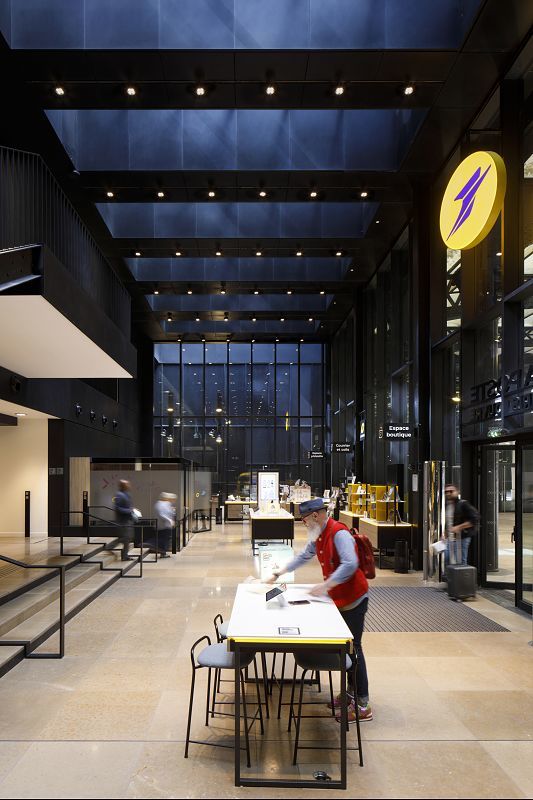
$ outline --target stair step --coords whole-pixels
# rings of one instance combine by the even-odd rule
[[[101,571],[98,564],[91,564],[83,563],[80,567],[94,567],[94,572],[82,582],[72,587],[65,597],[65,611],[67,622],[84,608],[110,585],[120,578],[121,574],[126,574],[139,565],[137,560],[122,561],[114,556],[114,552],[104,552],[104,558],[113,568]],[[5,640],[27,641],[31,642],[31,647],[36,647],[57,630],[59,615],[58,602],[53,604],[48,603],[46,607],[0,635],[0,641]],[[133,555],[139,555],[138,551],[132,551]]]
[[[24,646],[0,646],[0,676],[1,676],[11,669],[24,658]]]
[[[28,591],[21,595],[17,596],[0,606],[0,636],[47,606],[59,598],[59,577],[55,575],[55,580],[51,579]],[[65,572],[65,589],[67,593],[77,587],[100,570],[99,564],[85,563],[80,564],[78,560],[76,565]]]

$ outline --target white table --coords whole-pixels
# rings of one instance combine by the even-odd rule
[[[345,655],[352,651],[352,634],[333,602],[328,598],[323,601],[313,601],[305,605],[280,607],[275,600],[267,604],[265,594],[272,586],[253,584],[239,584],[237,591],[227,632],[228,648],[235,653],[235,786],[244,786],[317,788],[317,781],[301,780],[269,780],[265,778],[245,778],[241,777],[240,722],[240,667],[242,651],[293,653],[300,649],[339,654],[341,664],[341,722],[339,726],[340,742],[341,777],[339,781],[328,782],[328,788],[346,788],[346,736],[347,720]],[[298,598],[310,585],[292,584],[284,594],[285,599]],[[299,632],[283,634],[283,628],[294,628]]]

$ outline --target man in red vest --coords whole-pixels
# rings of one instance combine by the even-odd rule
[[[284,567],[283,572],[293,572],[316,555],[321,565],[324,582],[311,587],[310,594],[317,596],[328,594],[335,603],[352,633],[357,659],[357,700],[361,721],[373,719],[372,710],[369,703],[368,680],[365,660],[362,648],[362,639],[365,615],[368,607],[368,582],[360,567],[355,540],[346,526],[328,517],[327,507],[321,499],[316,498],[300,504],[299,508],[302,521],[307,529],[308,542],[306,548]],[[348,720],[353,723],[356,719],[354,694],[350,674],[348,690],[350,703],[348,710]],[[282,573],[275,572],[267,583],[273,583]],[[335,699],[335,707],[340,706],[340,696]]]

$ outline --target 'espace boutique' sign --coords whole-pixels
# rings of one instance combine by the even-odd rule
[[[516,370],[502,378],[490,380],[472,387],[470,391],[470,402],[473,415],[472,422],[481,422],[501,418],[503,401],[505,415],[509,416],[533,410],[533,365],[531,365],[525,373],[520,369]]]

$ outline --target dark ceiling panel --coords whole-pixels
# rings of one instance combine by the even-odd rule
[[[418,52],[408,51],[384,51],[382,60],[376,78],[381,81],[407,82],[411,81],[434,82],[443,82],[447,77],[457,55],[456,51],[443,51],[439,52],[431,51]]]
[[[308,52],[266,51],[236,51],[235,56],[235,81],[254,81],[261,82],[264,88],[266,82],[291,81],[304,81],[306,77],[308,58]]]
[[[333,83],[338,80],[369,81],[376,79],[383,54],[382,51],[340,51],[326,52],[314,51],[309,54],[309,58],[306,79],[312,81],[329,80]]]

